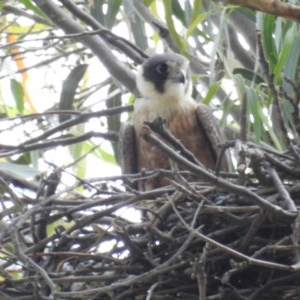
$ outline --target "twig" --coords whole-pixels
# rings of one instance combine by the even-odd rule
[[[0,148],[6,148],[8,147],[12,150],[5,152],[0,152],[0,157],[6,157],[14,155],[18,153],[24,153],[35,150],[42,149],[52,148],[58,146],[65,146],[74,144],[82,142],[90,139],[93,137],[98,137],[106,139],[112,141],[116,142],[118,139],[118,134],[114,132],[106,133],[88,132],[81,135],[74,137],[67,137],[55,138],[53,139],[31,144],[28,143],[15,146],[8,146],[0,144]]]
[[[165,155],[173,160],[177,163],[193,173],[200,176],[218,187],[225,188],[241,196],[242,196],[258,205],[273,215],[282,219],[289,222],[297,216],[292,212],[285,211],[281,209],[281,208],[270,203],[256,194],[241,186],[236,185],[216,176],[212,173],[190,162],[186,159],[181,156],[166,144],[152,134],[149,128],[144,127],[143,137],[150,143],[162,151]]]
[[[19,8],[13,5],[7,4],[5,4],[2,8],[2,13],[4,14],[11,13],[16,15],[25,17],[38,23],[44,24],[48,26],[52,24],[46,19],[39,15],[26,12],[26,11]]]
[[[237,141],[235,147],[235,148],[239,148],[239,151],[237,151],[238,155],[237,170],[239,174],[239,180],[241,184],[244,184],[246,179],[245,173],[246,167],[247,169],[246,157],[245,146],[243,145],[247,142],[248,116],[247,111],[248,101],[246,93],[244,93],[242,99],[241,119],[240,120],[240,137],[241,141]]]
[[[69,0],[60,0],[65,7],[75,16],[86,23],[86,24],[91,26],[94,30],[98,31],[98,35],[104,40],[113,46],[117,51],[125,53],[129,57],[135,61],[136,63],[140,64],[148,57],[143,51],[133,44],[124,38],[117,35],[108,30],[98,22],[90,15],[86,13],[82,10],[73,2]]]
[[[12,241],[14,244],[14,248],[16,256],[29,268],[35,269],[37,273],[41,275],[50,289],[52,297],[53,296],[54,296],[56,291],[56,287],[54,283],[50,278],[46,271],[42,267],[37,264],[31,259],[26,255],[25,255],[21,249],[18,231],[18,225],[14,226],[13,225],[13,229],[11,233],[12,235]]]
[[[108,46],[99,36],[93,36],[83,35],[78,37],[78,41],[82,43],[94,53],[105,66],[114,79],[120,82],[135,94],[138,94],[133,73],[122,63],[117,59]],[[46,0],[34,0],[34,2],[51,20],[54,24],[69,34],[76,34],[85,32],[84,28],[78,23],[69,15],[66,13],[57,5],[54,2]]]
[[[142,19],[153,27],[154,30],[158,33],[162,40],[164,40],[170,49],[171,49],[175,52],[179,53],[180,52],[174,41],[172,40],[168,27],[162,22],[157,18],[151,14],[149,10],[144,3],[140,0],[131,0],[133,7],[136,12],[140,17]]]
[[[260,227],[266,219],[266,216],[261,210],[252,221],[250,227],[247,232],[242,238],[242,241],[240,247],[241,251],[246,251],[249,245]]]
[[[165,140],[173,146],[176,150],[180,152],[182,156],[194,163],[198,165],[203,166],[203,164],[195,157],[193,153],[188,150],[181,142],[181,141],[176,138],[171,132],[171,131],[164,126],[165,120],[160,117],[158,117],[152,122],[144,122],[145,125],[149,126],[150,129],[154,132],[158,134]]]
[[[281,197],[280,206],[287,210],[294,211],[295,211],[296,213],[297,209],[294,202],[291,198],[288,191],[285,188],[282,182],[275,169],[271,167],[268,163],[265,163],[265,165],[273,181],[274,185],[278,191]]]
[[[203,241],[211,245],[212,246],[216,247],[222,251],[235,257],[241,259],[245,260],[249,265],[256,265],[268,268],[280,270],[285,271],[293,271],[294,269],[292,266],[270,262],[253,258],[243,254],[216,241],[199,232],[198,229],[192,229],[185,221],[178,211],[173,202],[172,206],[173,208],[180,220],[188,231],[196,238],[198,238]]]

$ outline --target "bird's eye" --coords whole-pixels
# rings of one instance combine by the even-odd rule
[[[161,63],[157,65],[156,68],[157,72],[161,74],[166,74],[168,70],[168,68],[167,64],[163,63]]]

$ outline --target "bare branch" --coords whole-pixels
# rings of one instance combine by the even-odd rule
[[[239,5],[245,7],[256,10],[282,17],[295,21],[299,23],[300,21],[300,7],[292,4],[286,3],[282,1],[276,0],[220,0],[223,2],[229,4]]]
[[[136,94],[138,93],[136,88],[134,76],[132,72],[122,63],[119,60],[112,52],[105,42],[98,36],[81,35],[76,39],[83,44],[93,52],[99,59],[107,69],[108,71],[117,82],[120,82],[126,87],[133,93]],[[63,30],[68,34],[77,34],[84,33],[85,29],[70,16],[64,12],[61,8],[51,1],[43,0],[33,0],[36,4],[51,20],[54,24]]]

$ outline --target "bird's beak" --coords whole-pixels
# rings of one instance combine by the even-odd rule
[[[171,73],[170,73],[168,77],[172,80],[172,81],[181,83],[185,84],[186,79],[186,75],[184,71],[181,69],[174,71]]]

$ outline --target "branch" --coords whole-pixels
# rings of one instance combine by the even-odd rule
[[[100,133],[91,131],[81,135],[75,136],[63,136],[60,138],[55,138],[48,140],[41,140],[36,143],[30,143],[26,142],[25,144],[21,144],[16,146],[10,146],[0,144],[0,148],[5,149],[9,148],[11,150],[7,152],[1,152],[0,157],[5,157],[14,155],[20,153],[24,153],[40,149],[44,149],[51,148],[59,146],[66,146],[85,141],[89,140],[93,137],[98,137],[106,139],[110,141],[117,142],[118,138],[118,134],[115,132]]]
[[[264,12],[264,13],[268,13],[288,19],[295,21],[299,23],[300,23],[300,7],[295,5],[289,4],[282,1],[274,0],[220,0],[223,2],[228,4],[232,4],[242,6],[251,9]]]
[[[113,46],[116,50],[121,51],[136,62],[137,64],[141,64],[148,56],[139,48],[124,38],[117,35],[108,30],[90,15],[85,12],[81,9],[77,7],[79,6],[70,0],[60,0],[67,9],[75,16],[86,23],[87,25],[91,26],[94,30],[99,31],[99,36],[104,40]]]
[[[138,94],[133,73],[122,63],[119,60],[112,52],[105,42],[98,36],[81,35],[76,39],[92,51],[99,59],[107,69],[108,71],[117,82],[120,82],[134,94]],[[55,4],[51,1],[45,0],[33,0],[36,4],[50,19],[55,25],[63,30],[69,34],[77,34],[86,32],[86,30],[69,15],[64,12],[62,8]]]
[[[170,49],[177,53],[180,53],[180,51],[175,43],[172,38],[169,31],[168,27],[161,21],[156,17],[152,15],[146,5],[144,5],[143,1],[139,0],[131,0],[133,7],[136,12],[140,17],[142,19],[146,22],[151,25],[154,30],[158,33],[162,40],[164,40]]]
[[[146,141],[153,145],[157,148],[164,154],[168,157],[173,160],[181,166],[183,166],[188,170],[195,174],[200,176],[209,182],[213,184],[218,187],[227,189],[239,195],[244,197],[250,201],[255,203],[275,217],[278,217],[283,220],[289,222],[293,220],[297,215],[293,212],[286,211],[277,206],[272,204],[263,198],[249,190],[245,187],[234,184],[217,176],[203,168],[200,167],[192,163],[177,153],[169,146],[156,137],[150,130],[148,127],[144,126],[144,131],[142,134]]]

